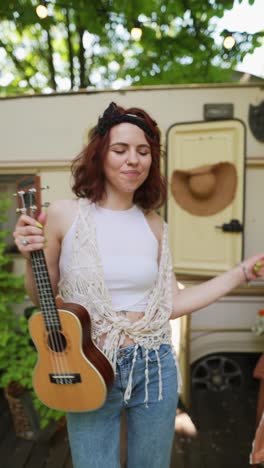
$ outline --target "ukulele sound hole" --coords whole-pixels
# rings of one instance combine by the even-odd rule
[[[52,350],[56,352],[60,352],[64,351],[67,345],[67,342],[65,336],[61,333],[57,331],[52,331],[54,332],[50,332],[48,338],[48,345]]]

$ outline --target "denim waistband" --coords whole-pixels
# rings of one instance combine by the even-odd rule
[[[126,346],[128,347],[119,348],[117,352],[117,359],[119,359],[125,357],[129,357],[129,356],[134,354],[135,349],[136,345],[134,344],[135,345]],[[138,350],[140,350],[143,348],[140,346],[138,346]]]
[[[133,358],[136,349],[137,347],[137,356],[141,358],[145,358],[150,351],[152,351],[152,347],[149,351],[143,346],[137,345],[133,344],[135,345],[126,346],[128,347],[119,348],[117,352],[117,359],[128,358]],[[161,344],[157,350],[158,352],[161,347],[170,347],[170,345],[168,344]]]

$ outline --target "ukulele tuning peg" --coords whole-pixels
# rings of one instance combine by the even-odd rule
[[[41,186],[41,190],[45,190],[51,188],[47,185],[42,187]]]

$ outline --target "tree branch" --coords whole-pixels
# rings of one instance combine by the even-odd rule
[[[50,75],[49,79],[49,83],[51,88],[56,91],[57,90],[57,86],[55,78],[55,70],[53,60],[53,53],[52,40],[48,29],[46,29],[48,41],[48,49],[49,53],[47,59]]]
[[[91,84],[91,83],[87,74],[86,76],[85,57],[85,50],[83,46],[83,37],[85,32],[85,28],[81,25],[80,17],[77,13],[77,31],[79,42],[79,51],[78,55],[80,67],[80,88],[85,88]]]
[[[65,13],[66,20],[67,36],[67,40],[69,59],[70,78],[71,84],[71,89],[73,88],[74,82],[74,71],[73,56],[74,58],[72,43],[71,39],[70,22],[69,15],[69,11],[70,10],[66,9],[66,15]]]

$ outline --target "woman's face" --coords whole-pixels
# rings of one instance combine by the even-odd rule
[[[135,125],[128,123],[122,123],[113,127],[110,131],[110,138],[109,147],[104,160],[104,172],[106,180],[106,193],[112,190],[124,193],[133,193],[141,186],[148,176],[152,160],[151,151],[151,147],[146,139],[143,131]]]

